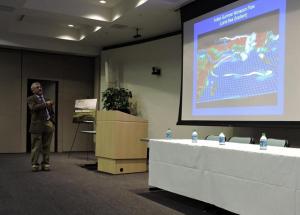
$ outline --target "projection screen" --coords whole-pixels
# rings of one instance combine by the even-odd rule
[[[179,122],[199,121],[240,122],[300,122],[300,111],[298,97],[300,90],[299,80],[300,76],[299,68],[300,64],[300,45],[299,41],[300,35],[300,0],[255,0],[251,1],[241,0],[225,7],[183,23],[183,67],[181,101]]]

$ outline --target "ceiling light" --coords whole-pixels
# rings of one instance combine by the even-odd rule
[[[113,18],[113,22],[114,21],[121,17],[121,15],[120,14],[116,14]]]
[[[74,26],[75,25],[69,24],[68,23],[68,27],[73,28]]]
[[[74,36],[64,35],[60,35],[62,36],[58,36],[55,38],[66,40],[76,41],[79,39],[72,37]]]
[[[83,40],[86,36],[85,35],[81,35],[81,36],[79,40]]]
[[[97,14],[87,14],[89,15],[85,15],[84,18],[93,19],[94,20],[103,21],[107,22],[108,20],[108,19],[104,17]]]
[[[139,0],[136,6],[137,7],[138,7],[147,2],[149,0]]]
[[[105,4],[107,2],[104,0],[98,1],[102,4]]]
[[[102,28],[101,26],[96,26],[93,31],[94,32],[96,32]]]

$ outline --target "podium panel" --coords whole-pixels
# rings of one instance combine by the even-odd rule
[[[145,161],[145,159],[114,159],[104,158],[98,157],[98,171],[105,172],[113,174],[121,174],[139,172],[143,172],[147,171],[147,165]]]
[[[147,146],[140,141],[140,139],[148,137],[148,122],[141,118],[117,111],[97,111],[96,142],[96,155],[98,159],[98,170],[114,174],[141,172],[147,171]]]

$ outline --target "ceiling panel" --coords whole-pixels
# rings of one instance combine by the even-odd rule
[[[181,29],[180,14],[177,9],[191,0],[149,0],[137,7],[141,0],[108,0],[106,5],[99,4],[99,0],[0,0],[0,46],[1,44],[1,36],[10,35],[14,35],[14,37],[6,36],[4,40],[10,44],[19,44],[13,40],[20,37],[20,41],[26,34],[26,42],[32,38],[32,42],[37,41],[36,38],[41,38],[42,41],[49,40],[49,46],[57,40],[61,41],[62,44],[65,39],[66,47],[70,43],[69,39],[74,39],[73,45],[78,46],[89,46],[100,49],[103,47],[113,45],[120,43],[130,42],[180,30]],[[137,27],[142,37],[138,38],[133,37],[136,33]],[[74,28],[67,27],[68,24],[74,24]],[[102,28],[95,32],[96,27]],[[7,38],[13,38],[8,42]],[[117,15],[118,19],[114,19]]]

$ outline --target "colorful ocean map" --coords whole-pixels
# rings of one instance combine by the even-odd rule
[[[199,103],[242,98],[277,93],[277,87],[279,67],[279,35],[270,31],[258,33],[254,32],[250,34],[231,37],[226,37],[220,38],[211,46],[207,48],[201,48],[201,39],[198,40],[199,47],[197,53],[197,83],[196,102]]]

